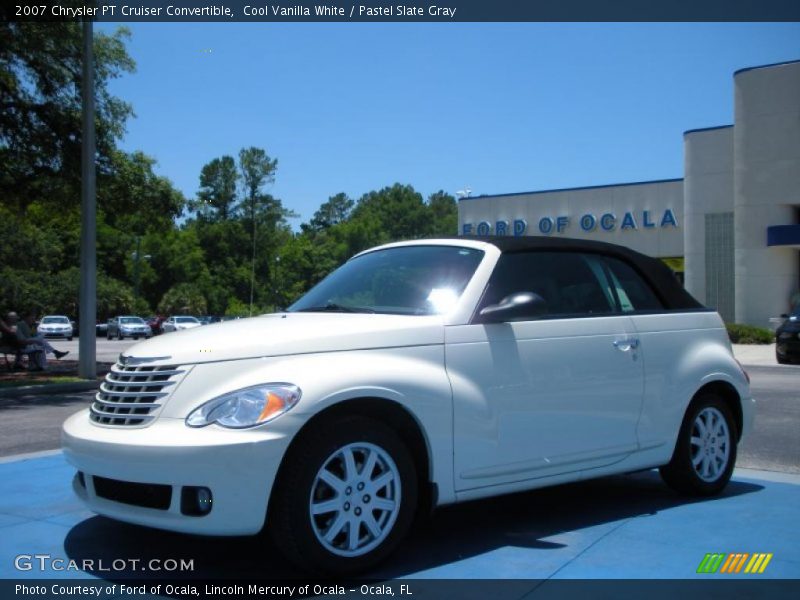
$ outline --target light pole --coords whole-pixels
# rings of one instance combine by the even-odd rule
[[[255,204],[255,199],[253,199],[251,212],[252,216],[252,225],[253,229],[252,236],[252,250],[251,271],[250,294],[249,313],[249,317],[252,317],[253,311],[254,290],[255,278],[256,243],[256,227]]]
[[[140,277],[140,257],[148,260],[152,258],[152,256],[148,254],[141,256],[140,251],[140,246],[141,236],[136,236],[136,250],[132,255],[134,259],[134,310],[138,301]]]
[[[79,377],[87,379],[95,379],[97,374],[96,359],[96,319],[97,313],[96,284],[96,222],[95,155],[96,151],[94,119],[95,114],[94,91],[93,24],[88,18],[83,23],[82,107],[82,167],[81,190],[81,227],[79,339]]]
[[[272,275],[273,291],[273,312],[278,312],[279,310],[278,304],[279,296],[279,279],[278,277],[279,273],[278,271],[280,264],[281,257],[278,254],[275,258],[275,263],[274,270]]]

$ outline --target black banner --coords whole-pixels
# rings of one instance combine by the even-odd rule
[[[338,598],[344,600],[391,598],[411,600],[438,600],[444,598],[467,600],[490,598],[496,600],[531,598],[547,600],[561,600],[565,598],[597,598],[667,600],[697,598],[766,598],[770,600],[795,599],[800,591],[800,580],[744,580],[738,579],[652,580],[424,580],[350,581],[346,582],[290,580],[230,581],[135,581],[109,581],[92,579],[30,580],[0,580],[0,598],[36,598],[41,600],[116,599],[132,599],[173,598],[177,600],[224,598],[235,600],[287,600],[301,598]]]
[[[182,21],[187,22],[538,22],[561,21],[567,22],[710,21],[725,22],[744,21],[800,21],[800,3],[796,0],[468,0],[335,0],[327,1],[291,0],[132,0],[129,4],[122,0],[77,1],[71,0],[41,2],[12,0],[2,11],[5,20],[38,21],[81,20],[88,18],[99,21],[124,22]]]

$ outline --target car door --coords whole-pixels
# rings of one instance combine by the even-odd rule
[[[457,490],[512,483],[602,466],[622,460],[637,449],[636,425],[641,410],[643,391],[643,367],[631,318],[621,313],[599,257],[571,252],[538,251],[502,254],[471,324],[446,327],[446,367],[451,380],[454,399],[454,473]],[[508,322],[486,322],[477,312],[516,292],[534,292],[544,300],[543,312],[518,315]]]

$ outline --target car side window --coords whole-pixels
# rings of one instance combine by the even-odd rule
[[[619,259],[605,256],[604,261],[608,266],[612,286],[619,300],[621,312],[648,311],[658,311],[663,310],[664,306],[650,286],[630,265]]]
[[[515,320],[568,317],[582,317],[612,314],[616,311],[616,304],[601,265],[593,266],[585,255],[574,252],[559,252],[533,251],[527,252],[502,254],[493,272],[479,308],[499,303],[505,297],[518,292],[532,292],[541,296],[545,303],[544,311],[537,307],[535,314],[517,316]]]

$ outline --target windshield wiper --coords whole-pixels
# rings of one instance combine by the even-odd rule
[[[316,306],[299,309],[294,312],[331,312],[354,313],[375,313],[375,310],[365,307],[357,307],[345,306],[334,303],[328,303],[323,306]]]

